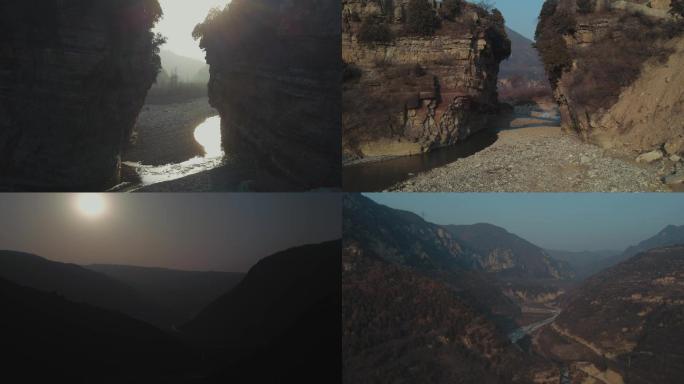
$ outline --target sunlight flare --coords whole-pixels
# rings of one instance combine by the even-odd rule
[[[205,149],[205,158],[216,158],[225,156],[221,143],[221,120],[220,116],[215,116],[207,119],[197,127],[194,133],[195,140]]]
[[[78,194],[76,200],[79,211],[84,215],[88,217],[93,217],[93,218],[101,216],[105,212],[106,208],[106,203],[104,198],[102,194],[92,193],[81,193],[83,194]]]

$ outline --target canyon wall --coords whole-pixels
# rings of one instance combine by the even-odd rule
[[[439,26],[433,34],[418,34],[407,31],[409,1],[343,0],[342,54],[345,67],[342,115],[344,161],[354,161],[363,158],[415,154],[457,143],[485,127],[498,109],[497,92],[497,78],[500,62],[510,54],[510,43],[504,31],[503,20],[499,11],[492,13],[464,2],[457,15],[447,16],[438,8],[435,12]],[[370,28],[375,28],[376,39],[370,41],[364,36]],[[375,27],[369,20],[378,20]]]
[[[295,189],[312,189],[324,187],[337,187],[341,186],[340,159],[340,84],[341,76],[339,3],[333,1],[311,0],[234,0],[225,10],[210,14],[206,21],[195,29],[195,36],[206,53],[211,75],[209,86],[210,103],[220,112],[225,149],[228,154],[250,159],[290,181]]]
[[[672,164],[678,163],[684,151],[684,75],[680,69],[684,64],[684,25],[682,19],[669,15],[670,1],[601,1],[549,0],[544,4],[537,33],[537,42],[554,90],[555,99],[559,103],[564,129],[578,133],[581,138],[617,152],[635,157],[645,153],[651,154],[640,159],[648,160],[664,158]],[[584,8],[576,6],[583,3],[589,4]]]
[[[102,190],[119,183],[121,147],[130,134],[149,88],[155,79],[159,66],[159,59],[155,52],[158,42],[150,31],[162,12],[156,0],[3,0],[0,4],[0,190]]]

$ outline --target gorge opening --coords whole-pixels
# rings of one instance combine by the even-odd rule
[[[208,96],[209,68],[199,42],[193,36],[194,28],[205,20],[209,14],[225,8],[230,0],[200,0],[190,4],[167,0],[158,0],[164,15],[152,31],[165,39],[159,53],[161,64],[158,76],[149,91],[134,131],[122,154],[123,180],[113,189],[131,191],[155,184],[175,180],[224,165],[226,155],[222,146],[221,119],[217,111],[210,105]]]

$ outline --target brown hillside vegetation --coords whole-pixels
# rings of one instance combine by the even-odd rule
[[[389,264],[367,254],[352,245],[345,248],[343,255],[342,300],[343,332],[343,383],[391,382],[396,383],[501,383],[530,382],[532,368],[543,369],[544,365],[521,354],[497,332],[494,325],[462,302],[447,285],[418,274],[407,268]]]
[[[605,373],[609,369],[617,373],[628,383],[676,383],[684,372],[684,248],[680,245],[646,251],[591,278],[579,289],[568,297],[562,313],[553,325],[553,332],[547,332],[538,341],[551,355],[569,362],[589,361]]]

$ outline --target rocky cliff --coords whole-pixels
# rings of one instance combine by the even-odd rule
[[[3,0],[0,4],[0,190],[101,190],[119,183],[120,152],[134,125],[148,90],[155,78],[159,67],[159,59],[155,52],[159,42],[150,31],[162,12],[156,0],[105,0],[96,2],[81,0]]]
[[[227,153],[253,159],[262,168],[267,168],[289,180],[297,190],[340,186],[340,81],[341,77],[340,42],[340,4],[333,1],[307,0],[296,1],[264,0],[234,0],[225,10],[210,14],[206,21],[195,29],[195,37],[199,38],[201,47],[205,49],[211,77],[209,87],[210,102],[221,114],[224,145]]]
[[[463,2],[458,9],[449,11],[441,8],[438,3],[431,16],[422,16],[431,20],[422,32],[415,32],[410,27],[412,6],[410,1],[342,0],[342,53],[345,66],[342,115],[344,160],[350,161],[362,158],[414,154],[457,143],[486,126],[488,120],[497,109],[497,77],[500,62],[510,54],[510,43],[505,34],[502,15],[496,11],[492,13]],[[431,32],[429,23],[436,29]]]
[[[653,161],[665,157],[675,164],[684,152],[684,126],[681,121],[684,114],[684,75],[680,69],[684,63],[684,25],[680,18],[670,15],[670,0],[599,1],[547,0],[543,7],[537,32],[537,45],[540,50],[559,105],[565,129],[577,132],[583,139],[634,157],[647,152],[658,151],[639,160]]]
[[[469,249],[474,251],[477,264],[485,271],[498,274],[500,278],[525,278],[562,279],[574,277],[573,271],[566,263],[552,259],[544,250],[528,241],[513,234],[500,227],[484,223],[470,225],[445,225],[446,230]]]

